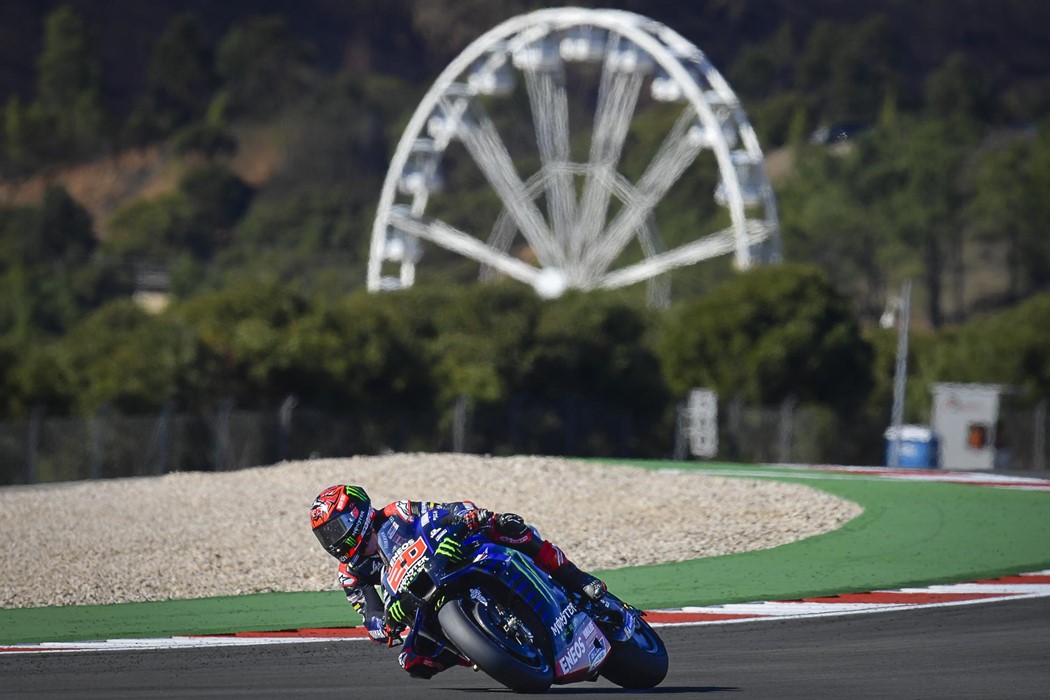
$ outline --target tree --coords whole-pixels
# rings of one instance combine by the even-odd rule
[[[218,48],[216,60],[216,69],[222,81],[221,105],[224,116],[270,116],[302,93],[313,81],[313,58],[316,50],[310,44],[295,37],[281,16],[253,18],[234,26],[223,38]]]
[[[149,63],[146,88],[124,128],[132,143],[141,143],[170,134],[177,129],[203,117],[218,83],[213,64],[212,52],[204,39],[199,20],[190,12],[171,18],[154,48]],[[219,125],[207,125],[221,131]]]
[[[5,163],[11,169],[17,171],[27,160],[26,146],[25,142],[28,136],[25,122],[26,116],[25,109],[18,95],[12,95],[8,99],[4,109],[3,147],[0,151],[0,164]]]
[[[965,210],[978,238],[988,246],[1005,240],[1007,248],[1008,282],[1007,299],[1015,300],[1050,287],[1050,242],[1045,234],[1045,223],[1050,215],[1050,207],[1043,193],[1050,187],[1050,136],[1044,133],[1034,137],[1022,134],[992,142],[976,157],[976,166],[971,170],[973,198]]]
[[[194,226],[205,231],[226,233],[238,222],[247,210],[254,193],[252,188],[227,167],[216,163],[210,163],[189,170],[180,180],[179,190],[186,199],[193,214]]]
[[[281,385],[296,393],[303,402],[367,417],[369,421],[389,421],[394,417],[415,414],[429,415],[433,406],[433,389],[422,346],[410,332],[409,327],[398,308],[400,300],[391,298],[376,298],[363,290],[332,301],[317,300],[311,313],[301,315],[292,323],[276,357],[281,364],[274,368]]]
[[[165,258],[173,258],[186,251],[196,260],[208,260],[220,249],[227,245],[233,228],[247,210],[254,192],[251,188],[224,165],[209,163],[191,169],[183,175],[176,192],[146,200],[135,200],[116,211],[109,222],[110,235],[106,242],[108,250],[125,256],[142,255]]]
[[[964,53],[956,52],[948,56],[941,66],[928,77],[926,83],[926,98],[928,110],[936,117],[947,120],[956,119],[986,120],[991,114],[991,88],[979,67],[974,65]]]
[[[798,62],[798,84],[813,100],[818,119],[828,123],[840,121],[857,121],[868,123],[874,121],[884,96],[899,79],[896,64],[897,51],[893,45],[888,21],[881,15],[874,15],[864,21],[852,26],[823,20],[815,24],[806,41]]]
[[[730,69],[730,77],[734,90],[743,95],[759,97],[767,97],[778,92],[786,91],[791,87],[793,70],[797,53],[791,25],[785,22],[769,40],[745,45]]]
[[[90,215],[58,185],[47,189],[42,206],[0,210],[0,289],[0,333],[11,332],[21,338],[38,334],[63,332],[86,312],[107,300],[129,290],[127,278],[112,264],[93,255],[97,245]]]
[[[536,325],[535,338],[526,359],[524,384],[531,391],[544,396],[562,396],[569,393],[577,393],[606,402],[634,407],[640,410],[650,409],[663,400],[663,384],[655,357],[645,342],[649,331],[648,312],[642,307],[625,300],[622,295],[596,292],[571,294],[544,305]]]
[[[1017,387],[1027,399],[1036,400],[1050,395],[1050,334],[1045,333],[1050,324],[1050,294],[1044,293],[1033,297],[1015,308],[996,314],[980,316],[955,329],[946,329],[935,336],[928,351],[920,355],[920,372],[927,386],[938,381],[953,382],[1001,383]]]
[[[46,191],[41,209],[41,217],[39,229],[30,245],[30,259],[39,262],[45,261],[72,268],[86,262],[97,245],[90,214],[60,186],[52,186]]]
[[[100,93],[100,70],[97,58],[91,46],[85,24],[77,12],[68,6],[62,6],[51,13],[46,20],[44,46],[38,64],[38,90],[35,117],[50,126],[48,153],[53,156],[68,157],[70,148],[73,155],[83,155],[95,148],[101,135],[103,116]]]
[[[306,299],[294,289],[271,278],[241,279],[219,291],[197,296],[174,308],[172,313],[195,330],[210,355],[219,359],[220,367],[206,393],[213,400],[232,396],[243,406],[257,406],[295,391],[295,380],[279,381],[279,369],[289,364],[286,338],[292,325],[309,312],[310,307]]]
[[[942,325],[946,316],[941,289],[948,278],[961,290],[965,269],[962,263],[967,225],[964,205],[970,197],[966,163],[978,135],[970,122],[907,118],[897,126],[878,126],[840,151],[815,146],[800,150],[797,172],[780,190],[785,240],[794,241],[793,255],[820,263],[843,289],[850,289],[860,299],[861,311],[869,317],[881,312],[886,286],[904,277],[923,275],[927,317],[934,326]],[[961,294],[956,294],[956,315],[963,314]]]
[[[404,309],[415,335],[423,340],[432,367],[440,405],[449,406],[460,396],[467,396],[477,403],[491,406],[506,403],[514,393],[528,386],[524,377],[527,362],[526,355],[533,344],[540,303],[533,291],[523,285],[505,282],[452,289],[424,288],[405,297],[399,308]]]
[[[179,395],[178,385],[182,374],[198,364],[196,342],[183,328],[181,333],[164,320],[151,317],[128,299],[108,304],[78,324],[55,346],[62,365],[70,369],[73,396],[78,409],[86,413],[108,405],[123,413],[137,413],[154,410]]]
[[[203,37],[199,21],[194,14],[181,14],[170,21],[159,40],[150,61],[148,81],[150,94],[163,121],[173,127],[181,126],[203,116],[217,80],[212,65],[211,53]]]
[[[784,265],[745,271],[708,296],[682,304],[671,311],[663,326],[659,351],[665,376],[674,395],[683,396],[694,387],[713,388],[724,398],[740,396],[756,404],[774,404],[793,396],[804,402],[814,402],[847,412],[855,408],[866,396],[872,385],[872,349],[862,337],[846,298],[833,287],[826,275],[813,266]]]

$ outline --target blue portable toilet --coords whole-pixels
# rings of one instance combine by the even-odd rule
[[[886,444],[885,463],[890,466],[892,459],[893,441],[898,441],[898,459],[897,466],[901,468],[911,468],[928,469],[937,468],[939,464],[939,442],[936,434],[929,426],[915,425],[902,425],[898,430],[892,427],[885,431]]]

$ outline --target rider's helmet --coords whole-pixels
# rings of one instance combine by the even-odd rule
[[[327,488],[317,496],[312,505],[310,516],[313,532],[327,552],[342,562],[352,564],[361,553],[375,517],[375,513],[368,496],[361,487],[340,484]]]

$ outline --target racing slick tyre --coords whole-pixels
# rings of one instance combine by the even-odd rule
[[[518,693],[542,693],[548,690],[553,680],[553,669],[542,626],[527,609],[514,610],[485,595],[450,601],[438,610],[439,623],[445,635],[461,653],[492,678]]]
[[[646,689],[655,687],[665,678],[668,668],[668,658],[665,646],[661,639],[652,628],[643,619],[639,619],[633,636],[627,641],[614,644],[608,658],[601,667],[600,675],[622,687],[630,689]]]

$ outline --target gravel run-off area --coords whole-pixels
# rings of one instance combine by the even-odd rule
[[[300,461],[223,473],[177,472],[162,476],[0,488],[0,607],[8,608],[179,599],[276,591],[316,591],[336,588],[336,562],[320,548],[309,527],[309,510],[314,497],[329,484],[354,483],[364,487],[378,507],[401,498],[438,501],[469,500],[496,512],[518,512],[585,569],[597,570],[684,560],[773,547],[836,529],[862,512],[858,505],[803,485],[667,470],[657,471],[537,457],[496,458],[455,454],[397,454],[388,456]]]

